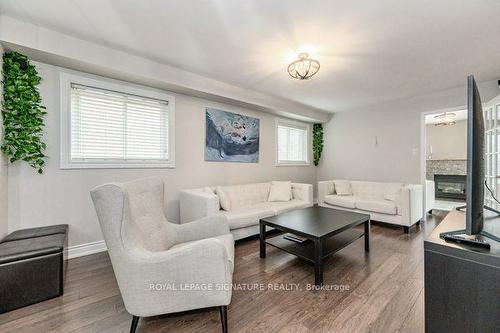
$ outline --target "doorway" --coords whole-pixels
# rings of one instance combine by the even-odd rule
[[[433,209],[440,210],[451,210],[465,203],[464,199],[455,194],[465,191],[463,180],[466,173],[466,166],[467,154],[466,150],[467,136],[466,128],[467,114],[466,106],[461,107],[425,112],[421,114],[421,182],[424,187],[424,210],[431,213]],[[500,198],[500,95],[483,104],[483,108],[485,124],[485,179],[492,193],[485,189],[485,204],[491,207],[499,209],[500,205],[492,198],[494,194],[496,198]]]

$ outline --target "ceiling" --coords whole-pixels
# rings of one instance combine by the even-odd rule
[[[451,0],[375,0],[353,1],[323,0],[308,1],[298,0],[168,0],[0,0],[0,12],[19,19],[194,72],[241,87],[281,97],[330,112],[344,111],[393,100],[406,98],[465,85],[467,74],[474,73],[478,82],[500,78],[500,0],[459,1]],[[322,64],[318,74],[308,81],[298,81],[289,77],[285,68],[300,51],[307,51]]]

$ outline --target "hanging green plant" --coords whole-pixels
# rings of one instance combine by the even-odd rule
[[[314,124],[313,127],[313,161],[315,166],[318,166],[322,154],[323,148],[323,128],[322,124]]]
[[[41,98],[37,87],[41,80],[34,65],[30,63],[28,57],[17,52],[6,52],[3,56],[3,96],[2,111],[4,131],[4,139],[1,148],[2,152],[8,157],[11,163],[20,160],[26,161],[41,174],[45,163],[45,153],[46,145],[43,141],[43,137],[45,108],[41,103]]]

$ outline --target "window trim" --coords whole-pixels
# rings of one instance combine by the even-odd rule
[[[293,120],[280,118],[276,118],[275,127],[275,167],[293,167],[302,166],[304,167],[311,166],[311,158],[310,154],[311,140],[310,132],[311,134],[311,128],[310,124]],[[279,158],[278,126],[282,126],[293,127],[300,129],[306,130],[306,161],[280,161]]]
[[[60,79],[60,169],[118,169],[141,168],[175,168],[175,97],[171,95],[152,89],[145,87],[139,87],[125,82],[92,75],[76,74],[65,72],[60,72]],[[121,93],[168,101],[168,112],[169,161],[139,160],[130,161],[114,160],[110,159],[106,162],[99,160],[95,162],[81,162],[71,161],[71,84],[75,84],[113,91]]]

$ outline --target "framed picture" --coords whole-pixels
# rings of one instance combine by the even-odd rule
[[[205,161],[221,161],[234,162],[257,163],[259,160],[259,151],[260,123],[259,119],[238,114],[224,111],[213,108],[206,108],[206,129],[205,152]]]

